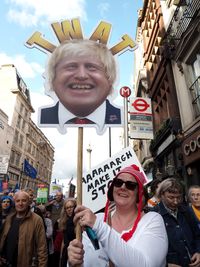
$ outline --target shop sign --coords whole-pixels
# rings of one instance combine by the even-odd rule
[[[188,156],[192,153],[198,150],[199,148],[200,150],[200,135],[197,136],[197,137],[191,140],[187,143],[184,146],[184,153],[187,157]]]
[[[7,172],[9,161],[9,155],[0,155],[0,174],[6,174]]]
[[[130,100],[130,130],[129,135],[130,133],[130,138],[135,139],[153,139],[153,120],[151,103],[151,99],[149,98],[148,98],[135,97]]]

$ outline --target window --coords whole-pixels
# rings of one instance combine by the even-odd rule
[[[15,162],[16,166],[19,166],[21,155],[20,154],[16,152],[15,159],[16,157]]]
[[[25,113],[24,114],[27,119],[28,117],[28,111],[25,107]]]
[[[16,129],[14,137],[14,143],[18,144],[19,137],[19,133]]]
[[[199,53],[196,57],[196,60],[193,62],[192,67],[192,76],[193,82],[190,87],[189,90],[191,91],[192,99],[192,103],[194,107],[196,117],[200,115],[200,55]]]
[[[18,113],[17,123],[16,126],[20,129],[21,128],[21,124],[22,118]]]
[[[9,172],[8,171],[8,176],[9,176],[11,180],[18,181],[19,175]]]
[[[154,123],[155,131],[156,131],[161,128],[162,123],[166,121],[170,116],[170,109],[169,105],[170,101],[169,88],[169,83],[167,75],[167,73],[159,85],[158,93],[153,100],[153,107],[155,119],[154,118]]]
[[[14,164],[15,152],[13,150],[11,151],[10,162],[12,164]]]
[[[27,150],[30,154],[31,152],[31,144],[32,143],[28,142],[28,148]]]
[[[22,103],[21,102],[20,109],[20,113],[23,114],[24,107]]]
[[[22,122],[22,130],[25,131],[25,129],[26,123],[24,119]]]
[[[20,135],[19,144],[19,145],[22,149],[23,145],[23,135]]]
[[[36,156],[36,149],[34,145],[33,144],[32,155],[35,156]]]
[[[0,120],[0,128],[4,129],[3,121]]]

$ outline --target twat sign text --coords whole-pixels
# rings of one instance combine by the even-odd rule
[[[66,40],[75,39],[83,39],[83,35],[79,19],[74,19],[70,20],[65,20],[61,22],[57,22],[50,24],[57,38],[60,43]],[[52,53],[56,47],[56,46],[44,38],[40,32],[37,31],[26,41],[26,45],[32,48],[35,46],[40,49]],[[89,38],[89,39],[105,44],[107,44],[111,30],[112,26],[111,24],[103,21],[101,21],[97,27]],[[121,41],[110,49],[113,55],[124,52],[128,49],[136,50],[137,46],[134,40],[132,40],[130,36],[125,34],[121,37]]]

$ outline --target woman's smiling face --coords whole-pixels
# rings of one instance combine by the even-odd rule
[[[127,189],[125,183],[122,183],[124,184],[120,187],[118,187],[114,186],[113,191],[113,197],[116,204],[116,205],[120,205],[128,207],[129,206],[135,206],[136,204],[138,191],[138,187],[135,188],[135,190],[131,190]],[[134,176],[128,173],[121,173],[117,178],[125,182],[127,181],[131,181],[132,182],[137,183],[137,182]]]

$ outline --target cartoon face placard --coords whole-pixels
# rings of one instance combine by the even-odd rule
[[[111,25],[105,22],[100,23],[89,39],[83,39],[80,23],[78,19],[71,20],[71,24],[69,20],[52,24],[53,29],[60,43],[57,47],[42,38],[40,33],[36,32],[32,36],[27,42],[30,48],[35,45],[41,49],[51,53],[48,62],[45,73],[45,86],[46,94],[53,98],[54,104],[50,106],[40,107],[38,120],[41,127],[57,127],[60,133],[65,133],[67,127],[96,127],[98,135],[105,131],[106,127],[121,126],[123,122],[122,108],[116,106],[112,103],[111,96],[117,76],[117,64],[114,55],[129,48],[135,49],[136,45],[128,35],[124,35],[121,42],[110,49],[106,46],[111,29]]]

